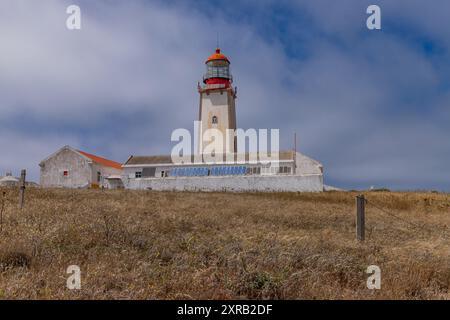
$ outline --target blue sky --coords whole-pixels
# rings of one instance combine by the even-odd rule
[[[345,188],[387,187],[401,190],[430,189],[450,191],[450,141],[449,111],[450,93],[450,2],[438,0],[432,2],[418,1],[311,0],[283,1],[256,0],[238,1],[157,1],[133,0],[61,1],[1,0],[0,5],[0,158],[0,175],[11,169],[17,174],[21,168],[27,168],[33,180],[38,180],[40,160],[66,144],[122,162],[132,154],[159,154],[171,152],[170,133],[177,128],[191,128],[197,115],[198,97],[196,86],[204,71],[204,60],[214,49],[218,32],[222,49],[231,59],[235,83],[238,87],[237,114],[239,128],[279,128],[282,148],[291,148],[293,131],[298,133],[300,151],[322,162],[325,168],[325,183]],[[82,11],[82,31],[70,31],[65,28],[66,6],[78,4]],[[369,31],[366,27],[366,7],[377,3],[382,9],[382,31]]]

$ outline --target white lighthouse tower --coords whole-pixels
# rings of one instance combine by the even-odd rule
[[[215,146],[215,152],[223,154],[232,153],[236,153],[237,149],[237,144],[234,132],[236,129],[236,112],[235,108],[236,90],[232,86],[233,79],[230,70],[230,60],[217,48],[214,54],[209,57],[206,62],[207,71],[203,78],[203,86],[199,85],[198,90],[200,95],[199,114],[199,120],[201,124],[199,128],[199,153],[203,153],[207,145],[211,145],[212,140]],[[216,141],[210,136],[220,132],[223,138],[222,142]],[[217,129],[215,130],[207,130],[209,129]]]

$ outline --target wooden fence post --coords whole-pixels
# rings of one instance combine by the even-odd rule
[[[26,170],[22,170],[19,184],[19,206],[21,210],[24,206],[24,204],[25,198],[24,200],[25,195],[26,175]]]
[[[360,195],[356,197],[357,214],[356,219],[356,232],[357,240],[362,241],[366,240],[365,239],[365,199],[364,195]]]
[[[3,191],[2,196],[2,202],[0,212],[0,232],[4,231],[3,230],[3,213],[5,205],[5,201],[6,193],[7,192]]]

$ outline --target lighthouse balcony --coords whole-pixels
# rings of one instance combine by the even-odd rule
[[[231,94],[235,97],[236,97],[236,89],[231,86],[229,82],[224,82],[226,83],[207,83],[203,85],[198,84],[198,92],[202,93],[203,92],[207,92],[221,90],[219,91],[225,90],[229,90]]]

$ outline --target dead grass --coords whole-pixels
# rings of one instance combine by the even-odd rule
[[[367,241],[363,244],[355,242],[355,193],[332,192],[317,194],[292,193],[252,194],[214,193],[173,193],[134,191],[64,190],[28,189],[25,210],[17,210],[17,190],[7,190],[2,232],[0,236],[0,299],[309,299],[449,299],[450,273],[450,198],[445,194],[375,192],[366,194],[369,200],[400,217],[424,227],[415,228],[382,213],[368,203],[367,208]],[[366,268],[373,264],[380,266],[382,273],[382,290],[373,291],[366,288]],[[66,288],[67,267],[74,264],[80,266],[82,274],[82,290],[71,291]]]

